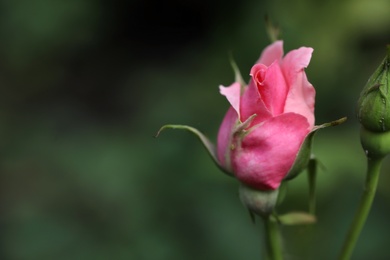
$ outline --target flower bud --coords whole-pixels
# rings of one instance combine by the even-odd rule
[[[225,96],[231,105],[226,113],[219,130],[217,141],[217,156],[219,163],[227,172],[231,172],[242,183],[257,190],[276,190],[290,171],[306,137],[314,128],[314,115],[315,89],[308,80],[304,69],[309,65],[313,49],[305,46],[283,55],[283,41],[277,41],[265,48],[258,60],[249,73],[251,77],[248,86],[237,80],[228,87],[220,86],[220,93]],[[297,172],[298,168],[296,166],[293,172]]]
[[[360,123],[362,126],[360,134],[362,146],[367,156],[371,158],[380,158],[390,153],[390,91],[390,44],[387,47],[387,56],[369,79],[362,91],[358,103],[358,116]]]
[[[253,213],[259,216],[264,217],[270,215],[274,209],[274,208],[277,203],[279,191],[278,189],[274,190],[268,190],[266,191],[262,190],[254,189],[243,184],[241,184],[239,190],[239,196],[241,201],[248,210]]]
[[[366,130],[377,132],[386,132],[390,130],[390,44],[387,48],[387,55],[381,64],[369,79],[362,91],[358,103],[358,117],[361,124]]]

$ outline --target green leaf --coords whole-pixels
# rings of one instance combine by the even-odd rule
[[[276,217],[279,222],[284,225],[299,225],[312,224],[316,222],[316,218],[315,216],[305,212],[290,212]]]
[[[228,172],[219,162],[217,156],[217,151],[215,146],[205,135],[195,128],[185,125],[173,125],[169,124],[161,127],[155,136],[156,137],[158,137],[163,130],[168,129],[176,129],[185,130],[190,132],[194,134],[201,142],[206,149],[216,165],[224,172],[232,177],[232,173]]]
[[[294,178],[307,167],[310,159],[311,153],[311,149],[313,138],[316,132],[320,129],[322,129],[331,126],[335,126],[341,124],[345,122],[347,118],[345,117],[340,119],[314,127],[312,131],[307,135],[299,151],[292,167],[287,175],[284,180],[290,180]]]

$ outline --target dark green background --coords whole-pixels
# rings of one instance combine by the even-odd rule
[[[362,191],[365,172],[365,159],[359,143],[359,126],[355,117],[355,106],[360,90],[384,57],[386,44],[390,42],[390,2],[385,0],[331,1],[195,1],[18,0],[0,0],[0,236],[1,240],[0,259],[222,259],[262,259],[264,252],[261,220],[254,226],[237,196],[238,183],[220,172],[194,137],[182,131],[166,131],[157,139],[152,138],[161,125],[168,123],[188,124],[198,128],[214,140],[228,103],[218,92],[218,84],[230,85],[234,78],[227,55],[231,51],[245,78],[264,47],[269,44],[264,25],[264,14],[268,15],[282,27],[286,52],[304,45],[315,48],[311,63],[306,71],[309,79],[316,89],[316,121],[318,125],[348,115],[348,122],[340,126],[323,130],[317,134],[313,150],[326,168],[320,172],[318,183],[318,224],[311,227],[283,227],[287,259],[335,259],[348,228]],[[388,242],[390,238],[390,162],[386,160],[371,214],[357,246],[353,259],[384,259],[390,257]],[[286,199],[279,209],[280,213],[307,209],[306,174],[302,175],[290,183]]]

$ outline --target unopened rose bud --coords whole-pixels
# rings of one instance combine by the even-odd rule
[[[362,127],[361,132],[361,143],[368,157],[382,157],[390,153],[390,74],[390,44],[387,47],[387,56],[369,79],[362,91],[358,103],[358,117]]]
[[[387,56],[369,79],[362,91],[358,103],[358,117],[361,124],[365,129],[376,132],[385,132],[390,130],[390,44],[387,48]]]

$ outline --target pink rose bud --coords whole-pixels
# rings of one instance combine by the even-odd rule
[[[304,69],[309,65],[313,48],[302,47],[289,52],[283,58],[283,41],[277,41],[266,48],[258,61],[252,68],[250,72],[251,79],[247,87],[237,81],[228,87],[220,86],[220,91],[228,100],[231,106],[225,116],[219,130],[217,148],[217,155],[220,166],[227,171],[231,172],[243,183],[255,189],[264,190],[274,190],[278,188],[282,180],[287,176],[293,165],[302,144],[309,133],[314,129],[314,114],[315,90],[307,79]]]

